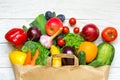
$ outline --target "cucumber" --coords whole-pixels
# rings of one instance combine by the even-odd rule
[[[45,18],[44,14],[41,14],[37,16],[34,21],[30,23],[30,26],[35,26],[40,30],[42,34],[46,34],[45,26],[46,22],[46,18]]]
[[[102,43],[98,45],[98,54],[95,60],[88,64],[88,65],[96,67],[101,66],[107,65],[111,65],[112,62],[114,57],[115,49],[113,45],[109,43],[103,42]]]
[[[86,56],[84,51],[80,51],[78,54],[79,64],[82,65],[86,65]]]

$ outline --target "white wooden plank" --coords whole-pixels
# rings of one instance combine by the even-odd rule
[[[62,1],[58,0],[29,0],[23,1],[25,0],[2,0],[4,1],[0,1],[0,9],[1,13],[0,14],[0,18],[33,18],[38,14],[42,12],[43,13],[48,10],[55,11],[59,14],[60,13],[61,13],[65,14],[67,18],[72,17],[70,16],[74,16],[80,19],[120,19],[119,13],[120,7],[120,0],[90,0],[92,1],[86,0],[60,0]]]
[[[119,75],[120,69],[120,68],[115,67],[117,68],[115,68],[111,67],[110,70],[109,75],[109,79],[112,80],[110,79],[119,80],[120,78],[120,73]]]
[[[1,48],[0,54],[1,52],[0,57],[7,57],[9,52],[13,50],[14,49],[13,45],[9,44],[5,43],[7,44],[0,44],[0,50]]]
[[[4,68],[11,67],[11,63],[10,62],[9,57],[1,57],[0,66],[0,68]]]
[[[15,80],[14,73],[12,68],[0,68],[0,80]]]

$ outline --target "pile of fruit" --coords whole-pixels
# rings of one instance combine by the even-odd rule
[[[8,31],[5,35],[5,39],[9,42],[14,46],[14,50],[9,53],[9,58],[12,64],[29,65],[46,65],[48,57],[53,55],[56,54],[72,54],[78,57],[80,66],[81,65],[88,65],[96,67],[106,65],[110,65],[114,57],[115,49],[113,45],[110,42],[115,40],[116,39],[118,35],[117,30],[113,27],[107,27],[103,30],[101,34],[103,42],[98,45],[97,45],[93,42],[99,37],[100,33],[99,28],[94,24],[87,24],[83,27],[81,31],[79,27],[75,27],[76,22],[77,22],[76,18],[73,17],[69,19],[69,28],[68,26],[64,26],[65,16],[62,14],[60,14],[56,16],[56,13],[54,12],[48,11],[44,14],[41,14],[36,17],[34,21],[29,24],[32,27],[27,28],[24,24],[23,27],[24,28],[14,28]],[[63,59],[56,57],[54,57],[52,61],[52,66],[71,65],[75,64],[74,63],[74,59],[66,58],[68,59],[64,58]],[[73,32],[70,32],[70,27],[73,27]]]

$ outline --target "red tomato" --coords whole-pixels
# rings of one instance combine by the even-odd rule
[[[61,38],[60,37],[57,41],[57,44],[62,47],[63,46],[65,45],[65,40],[64,40]]]
[[[109,42],[113,41],[117,38],[118,34],[116,29],[113,27],[109,27],[105,28],[102,32],[102,39],[107,42]]]
[[[69,29],[68,26],[63,26],[62,33],[66,34],[69,33]]]
[[[74,33],[79,33],[80,29],[79,31],[79,27],[76,27],[73,29]]]
[[[76,24],[76,19],[74,18],[70,18],[69,20],[69,24],[72,26]]]

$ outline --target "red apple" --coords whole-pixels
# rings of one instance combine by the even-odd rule
[[[81,32],[82,35],[86,41],[91,41],[91,42],[96,40],[97,39],[99,35],[99,31],[98,27],[94,24],[88,24],[84,26]]]
[[[47,21],[46,26],[46,33],[50,36],[51,36],[57,32],[62,26],[63,28],[63,23],[62,22],[59,18],[55,17],[53,18],[51,18]]]

